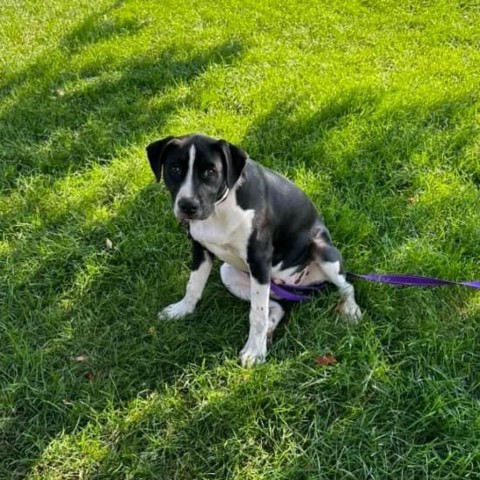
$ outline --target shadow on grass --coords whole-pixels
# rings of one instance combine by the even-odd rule
[[[97,64],[83,66],[79,74],[60,69],[54,76],[47,75],[51,67],[48,57],[39,59],[36,63],[3,85],[2,92],[13,96],[0,116],[0,135],[5,146],[0,153],[0,159],[5,165],[0,185],[7,189],[14,187],[19,175],[24,182],[29,176],[50,175],[57,179],[63,175],[84,169],[93,163],[109,162],[117,153],[141,140],[148,131],[157,137],[171,114],[180,106],[177,101],[164,94],[180,84],[189,84],[214,65],[228,65],[238,60],[244,48],[238,43],[229,42],[186,56],[185,51],[172,48],[159,52],[152,52],[111,67]],[[72,37],[84,43],[93,36],[92,42],[99,39],[92,34],[97,31],[88,22],[79,29],[93,32],[84,38],[76,33]],[[24,82],[34,83],[35,87],[23,86]]]
[[[30,277],[12,280],[4,291],[6,332],[2,354],[4,360],[0,376],[2,388],[3,418],[1,437],[4,444],[1,475],[13,470],[19,478],[35,465],[50,441],[60,435],[80,434],[99,415],[110,408],[121,409],[133,398],[164,389],[175,382],[191,366],[215,366],[225,358],[235,358],[246,333],[246,304],[232,300],[220,286],[218,274],[214,274],[206,293],[209,302],[203,302],[194,316],[182,321],[161,323],[156,320],[156,313],[163,304],[181,296],[188,274],[189,250],[184,230],[164,212],[169,210],[168,200],[159,196],[157,185],[152,185],[141,191],[132,202],[122,207],[112,222],[101,222],[88,229],[79,225],[74,242],[66,243],[61,235],[57,236],[47,229],[36,234],[44,237],[40,245],[54,241],[49,257],[41,261],[38,269]],[[113,239],[113,251],[105,248],[105,238]],[[31,255],[36,256],[38,247],[32,247]]]
[[[161,243],[167,241],[158,222],[167,208],[164,201],[160,208],[155,187],[147,187],[111,221],[87,226],[80,204],[52,223],[47,220],[25,226],[15,210],[6,212],[0,221],[3,233],[15,236],[17,248],[0,254],[0,263],[12,265],[17,261],[33,266],[17,276],[14,269],[8,269],[10,276],[0,288],[2,302],[4,359],[1,372],[2,404],[1,442],[3,446],[0,477],[20,478],[30,470],[38,455],[59,432],[77,431],[91,420],[93,411],[135,396],[142,390],[154,389],[176,377],[187,363],[200,363],[209,352],[218,352],[216,342],[207,336],[192,344],[198,330],[193,321],[157,326],[154,315],[160,304],[154,292],[165,287],[158,280],[159,253],[166,256]],[[32,66],[2,81],[1,93],[8,100],[0,116],[2,186],[6,192],[15,190],[18,176],[28,183],[47,175],[56,181],[67,175],[86,169],[94,163],[108,162],[124,148],[138,143],[149,130],[156,139],[170,115],[181,105],[163,95],[180,84],[189,84],[213,66],[233,64],[241,56],[243,48],[239,43],[227,42],[194,54],[170,49],[131,59],[113,68],[88,66],[78,74],[61,69],[52,75],[49,57],[39,58]],[[61,47],[69,55],[114,35],[135,34],[142,25],[126,23],[111,24],[95,16],[88,19],[63,40]],[[115,240],[114,252],[104,249],[106,235]],[[168,229],[183,234],[173,221],[168,221]],[[183,337],[187,351],[177,348]],[[37,207],[33,204],[28,207],[33,213]],[[178,275],[179,262],[174,267]]]
[[[114,13],[127,3],[126,0],[118,0],[113,3],[101,11],[90,15],[76,28],[63,38],[60,47],[65,49],[70,54],[74,54],[84,48],[88,48],[92,44],[107,40],[113,37],[132,35],[140,31],[145,24],[134,18],[107,18],[108,15]]]

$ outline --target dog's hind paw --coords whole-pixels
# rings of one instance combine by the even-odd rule
[[[189,302],[182,299],[181,301],[170,305],[165,308],[159,312],[157,317],[159,320],[163,320],[180,319],[192,313],[193,313],[195,306]]]
[[[359,307],[355,301],[350,301],[346,300],[348,301],[344,301],[338,305],[338,310],[340,314],[346,317],[349,321],[353,323],[357,323],[362,317],[362,313]]]

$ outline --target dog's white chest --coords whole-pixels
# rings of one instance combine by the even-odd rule
[[[247,258],[247,249],[248,243],[252,230],[252,225],[255,211],[242,209],[230,198],[222,204],[217,207],[215,212],[208,219],[201,221],[190,221],[190,233],[192,237],[217,257],[223,261],[243,271],[248,271]]]

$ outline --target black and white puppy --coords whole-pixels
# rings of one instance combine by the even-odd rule
[[[276,328],[284,314],[283,308],[270,294],[270,282],[303,285],[327,281],[337,286],[341,297],[340,312],[352,320],[360,320],[361,312],[355,300],[353,286],[347,282],[340,253],[332,244],[330,235],[310,200],[299,188],[283,177],[251,160],[243,150],[225,141],[196,134],[177,137],[168,137],[150,144],[147,148],[148,159],[157,180],[163,179],[172,197],[174,213],[178,219],[187,224],[192,241],[193,263],[184,298],[159,312],[159,318],[166,319],[180,318],[193,312],[210,274],[214,255],[222,260],[221,278],[228,290],[237,297],[251,302],[249,337],[240,354],[241,365],[247,366],[265,361],[267,349],[267,336]]]

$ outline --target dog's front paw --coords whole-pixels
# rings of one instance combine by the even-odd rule
[[[359,307],[355,301],[348,300],[344,301],[338,305],[338,310],[340,314],[344,316],[350,321],[354,323],[358,322],[362,318],[362,313]]]
[[[250,346],[248,341],[247,343],[241,351],[240,354],[240,362],[242,367],[248,368],[256,364],[260,364],[265,362],[266,354],[266,346],[263,348],[255,348]]]
[[[193,313],[195,307],[192,303],[187,301],[184,299],[179,302],[170,305],[165,308],[158,313],[158,319],[161,320],[180,319],[192,313]]]

